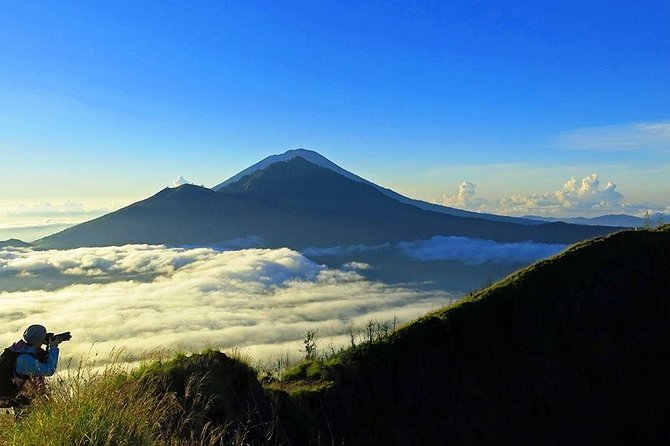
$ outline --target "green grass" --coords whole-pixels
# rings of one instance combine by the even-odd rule
[[[110,364],[101,370],[93,363],[82,363],[75,369],[49,379],[46,394],[36,396],[29,408],[17,410],[17,417],[10,413],[0,414],[0,446],[69,446],[90,445],[94,446],[131,445],[246,445],[244,432],[238,433],[226,426],[220,426],[207,422],[206,412],[213,398],[203,389],[207,360],[222,353],[208,350],[201,354],[189,356],[179,352],[167,358],[166,353],[130,371],[116,355]],[[245,356],[232,352],[238,359],[230,359],[231,363],[244,373],[252,370],[241,361]],[[179,391],[169,390],[175,375],[182,379]],[[191,369],[194,364],[203,369],[201,374]]]
[[[167,443],[170,432],[165,430],[165,422],[180,411],[171,395],[156,393],[153,383],[142,383],[132,379],[119,365],[112,365],[101,371],[85,367],[53,380],[49,385],[47,394],[39,397],[17,419],[4,415],[0,432],[0,445],[33,446],[51,445],[55,446],[96,445],[147,445]]]

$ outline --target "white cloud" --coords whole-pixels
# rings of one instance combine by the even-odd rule
[[[447,194],[441,204],[448,206],[456,206],[470,210],[508,215],[520,215],[537,214],[545,216],[592,216],[613,213],[627,213],[633,215],[642,215],[645,211],[660,212],[665,210],[658,207],[627,202],[611,180],[602,187],[598,174],[594,173],[578,180],[572,176],[559,190],[528,195],[515,195],[499,199],[487,199],[476,196],[475,184],[468,182],[462,183],[458,194]],[[468,193],[461,194],[462,189]],[[461,200],[461,195],[467,199]],[[463,188],[466,184],[471,186]]]
[[[562,203],[567,207],[573,207],[584,206],[589,207],[596,206],[609,207],[619,205],[623,199],[623,195],[616,191],[616,185],[609,181],[606,186],[600,189],[600,182],[598,178],[598,174],[595,173],[586,177],[579,182],[573,177],[566,182],[561,190],[557,191],[555,195],[557,200]]]
[[[363,262],[352,261],[345,264],[343,266],[344,269],[357,270],[368,270],[372,268],[370,264]]]
[[[670,151],[670,121],[635,123],[625,125],[590,128],[576,130],[564,133],[560,139],[560,144],[572,148],[586,150],[611,150],[616,151],[641,150]]]
[[[186,179],[182,176],[179,176],[172,184],[170,187],[174,188],[187,184],[192,184],[191,182]]]
[[[72,330],[73,342],[62,345],[65,356],[87,355],[93,343],[102,356],[114,347],[125,347],[132,352],[144,352],[157,348],[181,348],[196,350],[209,346],[227,348],[238,347],[258,357],[277,355],[289,349],[292,356],[298,356],[301,342],[307,329],[316,329],[337,339],[343,339],[351,323],[396,315],[403,321],[408,321],[444,304],[452,297],[446,293],[418,291],[365,280],[354,268],[328,269],[289,249],[256,249],[222,252],[207,248],[183,249],[141,245],[129,245],[124,247],[84,248],[61,251],[34,251],[27,249],[0,249],[0,341],[7,345],[18,338],[27,325],[43,322],[51,331]],[[22,286],[19,291],[11,288],[18,283]]]
[[[556,254],[565,249],[567,245],[528,242],[512,243],[500,243],[490,240],[483,240],[452,236],[437,236],[430,239],[412,242],[401,242],[398,247],[407,255],[417,260],[424,261],[438,261],[451,260],[458,261],[471,265],[479,265],[487,262],[498,263],[523,263],[527,264]]]
[[[443,194],[442,203],[447,206],[452,206],[462,208],[476,208],[482,206],[485,202],[476,196],[476,189],[477,185],[468,181],[463,181],[459,187],[457,192]]]

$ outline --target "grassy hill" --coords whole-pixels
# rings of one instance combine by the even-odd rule
[[[451,307],[437,311],[400,330],[386,342],[352,349],[328,361],[302,367],[304,380],[310,375],[333,381],[332,387],[304,401],[307,406],[317,406],[322,415],[311,439],[330,431],[336,444],[554,444],[663,443],[670,440],[665,414],[670,410],[670,262],[670,225],[656,231],[627,231],[577,245],[556,257],[536,264]]]
[[[151,364],[112,383],[148,383],[131,388],[147,389],[154,399],[140,398],[138,404],[155,404],[160,410],[143,411],[156,415],[147,426],[164,426],[164,431],[142,431],[140,444],[242,444],[333,445],[552,444],[667,444],[670,440],[667,419],[670,406],[670,225],[655,231],[626,231],[578,244],[558,256],[533,265],[449,307],[438,310],[390,334],[378,329],[365,342],[326,358],[305,361],[284,372],[280,378],[262,379],[262,387],[252,369],[216,351]],[[36,418],[42,412],[52,413],[63,424],[82,417],[80,410],[64,418],[47,400],[0,440],[22,428],[31,432],[47,424]]]

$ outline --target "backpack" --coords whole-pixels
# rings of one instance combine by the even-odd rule
[[[7,347],[0,355],[0,407],[10,407],[16,405],[16,399],[20,391],[20,389],[13,380],[16,376],[15,371],[16,363],[18,356],[22,353],[14,351]]]
[[[23,354],[28,354],[43,363],[47,363],[48,352],[42,349],[38,349],[34,352],[22,352],[13,350],[6,347],[0,356],[0,408],[12,407],[25,404],[29,402],[24,395],[20,395],[25,382],[31,378],[29,377],[16,374],[16,366],[17,358]]]

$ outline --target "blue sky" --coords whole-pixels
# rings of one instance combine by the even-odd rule
[[[458,205],[457,190],[462,181],[476,184],[476,199],[461,200],[460,206],[512,213],[504,204],[507,198],[557,193],[571,176],[579,181],[598,172],[600,193],[609,180],[616,184],[623,210],[664,209],[670,202],[670,2],[510,2],[284,2],[167,2],[6,2],[0,14],[0,163],[5,187],[0,190],[0,221],[3,209],[16,215],[38,203],[81,205],[87,212],[126,204],[154,193],[180,175],[210,187],[268,155],[299,147],[314,149],[355,173],[414,197]],[[599,196],[559,212],[574,215],[606,210],[588,208]]]

